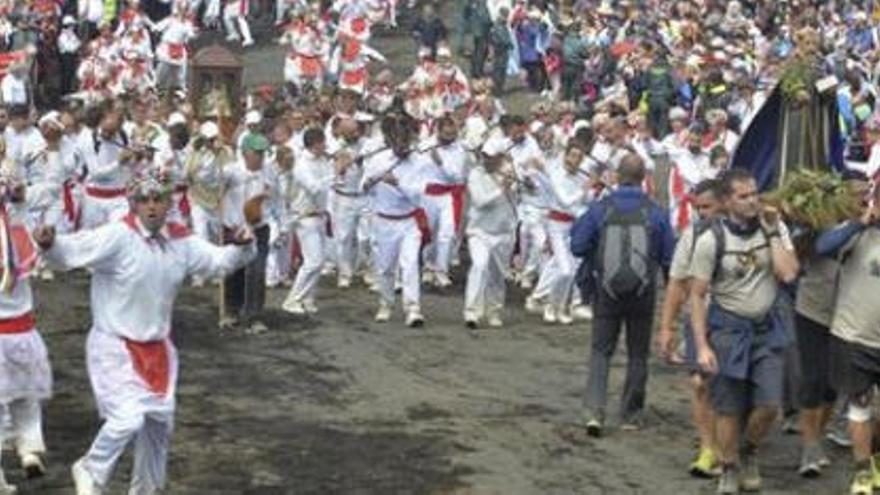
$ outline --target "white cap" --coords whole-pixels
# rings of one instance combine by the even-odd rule
[[[668,116],[669,120],[685,120],[688,118],[688,114],[686,110],[681,107],[677,106],[673,107],[669,110]]]
[[[376,119],[372,114],[360,111],[356,111],[353,117],[355,121],[360,122],[372,122]]]
[[[54,110],[48,112],[39,119],[38,124],[41,127],[45,125],[50,125],[54,127],[59,130],[63,130],[64,126],[61,121],[59,112]]]
[[[440,57],[451,58],[451,50],[446,46],[442,46],[437,49],[437,57],[440,58]]]
[[[482,153],[488,156],[496,156],[505,153],[507,149],[506,139],[498,137],[487,140],[481,148]]]
[[[199,134],[205,138],[209,139],[213,139],[219,136],[219,129],[216,123],[212,121],[207,121],[202,123],[199,129]]]
[[[256,110],[248,111],[245,117],[245,125],[259,124],[262,120],[262,116],[260,112]]]
[[[76,25],[76,21],[73,17],[69,15],[65,15],[62,20],[62,25],[65,26],[69,26]]]
[[[187,121],[185,116],[179,112],[174,112],[168,117],[167,126],[169,127],[181,124],[186,124]]]

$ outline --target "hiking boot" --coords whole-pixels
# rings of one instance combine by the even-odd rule
[[[742,470],[740,480],[740,487],[742,491],[749,492],[757,492],[761,490],[762,482],[758,465],[756,452],[753,451],[749,453],[742,454]]]
[[[739,489],[740,485],[739,480],[739,471],[735,465],[724,465],[718,481],[718,488],[716,493],[719,495],[737,495],[740,493]]]
[[[721,468],[717,456],[713,450],[709,448],[701,448],[697,458],[692,463],[690,466],[689,471],[692,476],[699,478],[713,478],[719,476],[721,473]]]
[[[869,467],[868,468],[857,470],[853,476],[849,491],[850,495],[872,495],[874,487],[873,482],[874,475]]]
[[[824,455],[820,446],[817,444],[815,445],[805,446],[802,455],[798,471],[799,475],[805,478],[816,478],[821,474],[822,466],[821,461]]]
[[[46,474],[46,468],[39,455],[32,453],[26,453],[21,455],[20,460],[27,479],[32,479],[42,477]]]
[[[592,417],[587,420],[586,425],[587,434],[591,437],[598,438],[602,436],[603,426],[602,421],[598,418]]]

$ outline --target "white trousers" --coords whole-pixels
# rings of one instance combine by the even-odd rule
[[[546,223],[546,210],[526,205],[521,208],[519,230],[519,267],[524,273],[533,274],[540,273],[544,260],[544,251],[547,240]]]
[[[419,260],[422,238],[421,233],[414,218],[408,218],[400,220],[387,219],[377,215],[372,220],[371,225],[374,248],[374,264],[377,274],[380,297],[382,301],[390,306],[394,301],[394,283],[399,268],[400,271],[404,308],[419,307],[420,301],[420,279]]]
[[[29,398],[15,399],[2,407],[2,420],[3,428],[1,433],[3,437],[0,443],[4,444],[8,442],[13,445],[18,455],[22,456],[26,454],[44,454],[46,450],[43,434],[42,421],[42,409],[40,400]]]
[[[531,296],[540,299],[545,299],[551,304],[559,308],[566,306],[570,303],[576,268],[576,261],[570,250],[570,234],[572,223],[552,220],[547,220],[547,231],[552,253],[551,257],[544,266],[540,276],[538,284]]]
[[[193,233],[199,237],[210,242],[215,243],[220,239],[222,229],[218,215],[212,211],[205,208],[198,204],[193,204],[191,208],[192,224]]]
[[[228,2],[224,4],[223,21],[227,34],[230,38],[239,39],[239,34],[244,43],[252,43],[253,41],[250,28],[245,14],[239,6],[239,2]]]
[[[127,198],[123,196],[111,198],[98,198],[85,193],[82,200],[81,227],[84,229],[93,229],[110,222],[121,220],[130,211],[130,207]]]
[[[325,250],[328,245],[325,235],[326,224],[323,216],[301,218],[296,225],[296,234],[300,244],[303,261],[298,271],[288,298],[300,302],[313,300],[315,289],[320,278],[325,259]]]
[[[130,442],[134,442],[134,458],[129,495],[153,494],[165,487],[167,458],[173,424],[178,364],[176,351],[170,341],[166,341],[169,364],[169,386],[165,395],[159,395],[149,390],[144,381],[136,372],[125,344],[121,338],[92,329],[87,340],[87,366],[99,412],[104,422],[83,460],[83,465],[98,485],[106,487],[117,463]]]
[[[291,259],[292,239],[290,233],[277,239],[274,243],[270,245],[267,259],[266,272],[267,285],[273,286],[289,279],[291,272]]]
[[[425,262],[426,268],[440,274],[448,274],[451,259],[454,247],[458,245],[458,234],[455,223],[452,194],[436,195],[425,195],[425,208],[427,213],[432,234],[432,243],[425,248]]]
[[[369,240],[369,219],[365,199],[360,197],[350,197],[339,194],[334,194],[331,209],[333,232],[333,243],[335,247],[335,259],[340,276],[352,277],[359,265],[367,262]]]
[[[512,234],[493,235],[477,230],[470,230],[467,236],[468,248],[471,259],[471,264],[468,274],[465,292],[465,313],[472,314],[479,318],[489,315],[499,315],[503,308],[504,304],[506,288],[505,276],[507,272],[513,250],[514,238]]]

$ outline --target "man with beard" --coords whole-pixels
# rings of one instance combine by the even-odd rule
[[[108,485],[117,461],[130,443],[134,441],[134,459],[130,493],[156,493],[165,486],[167,456],[173,420],[178,366],[176,350],[170,338],[172,310],[176,294],[186,276],[197,274],[208,277],[219,276],[245,264],[254,254],[252,234],[244,227],[231,236],[232,246],[216,247],[189,233],[183,226],[165,222],[171,203],[171,188],[154,176],[144,176],[130,182],[128,189],[132,212],[123,219],[89,232],[56,237],[53,226],[41,226],[33,232],[34,239],[51,265],[64,270],[86,268],[92,272],[91,299],[93,323],[87,342],[88,369],[99,412],[104,421],[89,451],[73,465],[72,473],[78,495],[98,495]]]
[[[770,428],[781,405],[783,388],[783,350],[789,344],[780,302],[780,284],[793,282],[798,275],[799,265],[790,240],[776,210],[761,207],[754,177],[744,169],[731,169],[721,178],[721,190],[726,215],[719,221],[721,229],[710,229],[699,237],[694,248],[691,269],[691,318],[700,369],[713,375],[709,384],[711,404],[716,414],[716,431],[722,472],[718,487],[719,495],[760,490],[762,484],[757,461],[758,448]],[[744,438],[740,439],[740,429],[744,425]]]

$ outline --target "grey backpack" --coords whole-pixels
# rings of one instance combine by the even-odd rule
[[[651,201],[644,197],[639,206],[631,211],[622,212],[609,197],[605,202],[605,217],[595,258],[596,264],[596,280],[599,286],[611,298],[618,301],[642,296],[655,281],[657,266],[650,253],[650,235],[649,216],[651,209]]]

